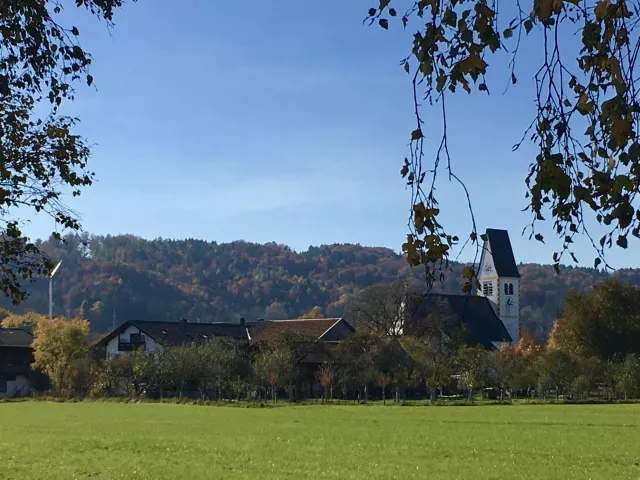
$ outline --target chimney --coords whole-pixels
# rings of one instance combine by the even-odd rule
[[[186,332],[187,325],[188,321],[186,318],[181,318],[179,321],[179,330],[182,332]]]
[[[242,316],[239,320],[240,325],[244,326],[245,324],[245,318],[243,317]]]

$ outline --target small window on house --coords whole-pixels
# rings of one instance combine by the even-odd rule
[[[4,378],[0,378],[0,393],[6,393],[7,391],[7,380]]]
[[[130,342],[133,343],[141,343],[142,341],[142,334],[140,333],[131,333],[130,336]]]

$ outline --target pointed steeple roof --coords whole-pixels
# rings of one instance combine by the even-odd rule
[[[502,277],[520,278],[520,276],[513,252],[508,233],[506,230],[492,229],[487,229],[486,233],[490,248],[497,276]]]

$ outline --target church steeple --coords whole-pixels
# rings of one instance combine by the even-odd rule
[[[504,325],[511,338],[513,343],[518,343],[520,336],[519,313],[519,285],[520,275],[516,264],[507,230],[487,229],[479,265],[478,278],[480,285],[478,295],[487,297],[497,315]]]

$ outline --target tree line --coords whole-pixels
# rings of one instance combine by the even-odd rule
[[[164,348],[151,352],[136,351],[107,361],[104,350],[92,349],[88,343],[89,327],[87,320],[58,318],[51,322],[35,315],[8,315],[2,320],[3,327],[16,327],[28,319],[34,330],[34,368],[48,375],[54,393],[67,396],[196,397],[211,400],[265,400],[317,398],[324,401],[339,400],[367,401],[373,399],[404,401],[423,397],[433,402],[440,398],[465,398],[472,402],[478,396],[495,396],[501,399],[530,398],[583,400],[594,397],[609,401],[617,399],[638,399],[640,393],[640,289],[612,280],[596,285],[589,295],[573,293],[569,298],[546,343],[541,344],[525,330],[515,345],[502,344],[494,352],[464,340],[456,329],[442,335],[444,317],[436,310],[424,320],[424,328],[413,329],[408,333],[390,329],[386,321],[360,315],[356,333],[339,343],[327,343],[299,334],[284,334],[276,340],[252,346],[221,339]],[[397,295],[390,291],[386,300],[392,301]]]
[[[397,279],[414,279],[424,289],[422,273],[408,266],[404,258],[388,249],[345,244],[310,247],[306,252],[295,252],[283,245],[242,242],[220,243],[197,240],[147,240],[128,235],[106,236],[67,236],[64,244],[54,239],[35,244],[51,258],[64,261],[56,275],[53,294],[55,315],[89,319],[92,332],[101,333],[129,318],[152,318],[165,321],[183,317],[204,322],[262,318],[269,319],[297,318],[316,305],[326,317],[345,316],[347,304],[374,284],[388,285]],[[519,266],[521,276],[521,320],[533,335],[545,340],[561,310],[565,296],[572,290],[588,292],[596,282],[609,278],[609,274],[589,268],[563,268],[558,276],[551,266],[528,264]],[[9,300],[0,298],[0,305],[16,313],[48,312],[48,281],[38,281],[28,286],[30,296],[19,306],[13,306]],[[461,292],[462,264],[451,263],[451,269],[434,291],[457,294]],[[617,271],[613,277],[640,286],[640,269]]]

